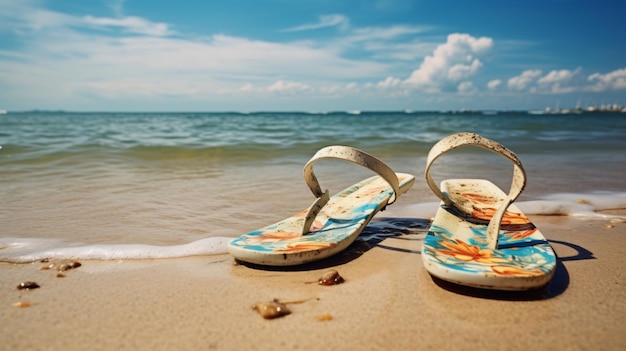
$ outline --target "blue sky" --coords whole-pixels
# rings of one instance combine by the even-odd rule
[[[0,0],[0,110],[61,109],[79,111],[297,111],[376,110],[536,109],[618,103],[626,106],[626,3],[617,1],[548,0],[504,1],[429,0],[284,0],[172,1],[150,0]]]

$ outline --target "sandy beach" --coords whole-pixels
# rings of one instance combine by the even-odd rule
[[[63,272],[66,277],[57,277],[56,270],[40,270],[50,263],[0,264],[0,304],[2,311],[1,350],[262,350],[293,349],[434,350],[451,348],[465,350],[484,348],[516,350],[617,350],[626,348],[626,295],[623,257],[626,252],[626,223],[603,219],[585,220],[562,216],[530,216],[550,241],[560,259],[555,277],[545,290],[537,292],[507,293],[463,288],[433,280],[422,266],[420,248],[429,223],[425,219],[385,218],[384,213],[375,218],[379,224],[393,224],[400,232],[383,239],[365,232],[348,250],[330,259],[302,267],[268,269],[238,264],[229,255],[201,256],[180,259],[105,261],[82,261],[82,266]],[[251,306],[255,303],[275,299],[286,302],[291,314],[272,320],[262,318]],[[323,286],[316,283],[319,277],[334,268],[346,279],[342,285]],[[25,281],[35,281],[42,287],[31,290],[17,290],[17,285]],[[15,302],[29,302],[29,307],[14,307]],[[626,210],[618,210],[611,213],[625,215]]]

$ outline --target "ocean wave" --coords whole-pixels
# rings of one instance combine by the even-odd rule
[[[321,138],[317,140],[309,140],[295,139],[278,143],[262,142],[244,142],[233,145],[217,145],[213,146],[199,145],[133,145],[129,146],[88,144],[66,148],[61,147],[39,148],[14,145],[5,145],[0,152],[0,166],[24,166],[54,164],[73,164],[94,161],[103,162],[110,161],[114,163],[123,161],[168,162],[182,163],[187,161],[196,162],[208,162],[224,164],[239,163],[250,161],[277,160],[296,158],[304,160],[313,155],[317,150],[329,145],[347,145],[365,150],[380,157],[392,157],[417,156],[424,155],[432,143],[413,140],[402,140],[384,139],[375,136],[368,138]]]
[[[0,261],[15,263],[25,263],[51,259],[113,260],[181,258],[192,256],[224,254],[228,253],[227,245],[233,237],[209,237],[185,244],[165,246],[134,244],[105,244],[91,245],[69,244],[59,239],[9,238],[0,238]],[[516,202],[516,204],[526,215],[565,216],[581,220],[606,220],[618,222],[626,221],[626,216],[608,214],[600,211],[626,209],[626,192],[621,193],[609,192],[594,192],[583,194],[568,193],[550,194],[537,200]],[[439,205],[438,201],[402,206],[394,206],[386,210],[383,217],[377,218],[411,218],[428,219],[433,217]]]
[[[196,113],[150,113],[55,113],[49,114],[19,113],[0,120],[1,142],[0,163],[30,160],[39,161],[81,154],[97,156],[113,154],[150,160],[165,158],[202,158],[232,160],[260,159],[288,155],[310,155],[323,146],[338,144],[349,145],[373,152],[382,151],[426,153],[432,145],[446,135],[461,131],[477,132],[494,140],[506,141],[507,146],[521,153],[543,154],[547,152],[564,153],[591,151],[612,151],[623,146],[625,120],[620,116],[534,117],[531,122],[527,113],[516,113],[495,117],[489,115],[428,112],[411,113],[399,112],[363,112],[359,114],[344,112],[332,112],[321,114],[288,112],[278,113]]]

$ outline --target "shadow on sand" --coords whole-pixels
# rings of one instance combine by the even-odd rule
[[[378,247],[403,252],[419,254],[418,252],[389,247],[379,244],[387,238],[392,238],[411,240],[415,239],[405,237],[406,235],[417,234],[426,234],[430,225],[430,221],[425,219],[407,218],[384,218],[382,219],[373,221],[368,224],[354,242],[343,251],[333,256],[317,261],[305,264],[294,266],[266,266],[242,262],[238,263],[251,268],[270,271],[304,271],[330,268],[347,263],[359,257],[374,247]]]
[[[397,248],[381,244],[386,238],[393,238],[401,240],[422,240],[421,238],[417,239],[412,235],[427,234],[431,222],[427,219],[411,218],[384,218],[369,223],[355,241],[345,250],[334,256],[311,263],[295,266],[264,266],[242,262],[238,262],[250,268],[269,271],[304,271],[331,268],[347,263],[359,257],[371,249],[375,247],[411,254],[420,254],[420,251]],[[545,286],[537,289],[522,291],[501,291],[469,287],[445,281],[432,276],[433,282],[442,288],[455,293],[480,298],[516,301],[543,300],[550,299],[560,295],[567,290],[570,280],[569,274],[563,262],[570,261],[595,259],[592,252],[582,247],[572,243],[556,240],[548,240],[552,244],[564,245],[575,250],[576,255],[565,257],[557,257],[556,269],[553,279]]]

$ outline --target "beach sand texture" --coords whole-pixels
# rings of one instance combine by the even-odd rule
[[[626,223],[604,219],[584,220],[561,216],[530,216],[533,221],[549,239],[560,259],[555,277],[544,291],[519,293],[489,292],[462,288],[433,280],[421,265],[420,248],[429,223],[426,219],[386,218],[381,215],[375,225],[397,229],[402,232],[383,238],[365,233],[345,253],[305,267],[268,269],[236,264],[228,254],[160,260],[82,261],[82,267],[64,272],[65,277],[58,278],[54,270],[40,270],[44,263],[0,264],[0,308],[3,322],[0,330],[1,350],[287,350],[354,350],[428,350],[451,349],[465,350],[487,348],[497,350],[626,350],[626,294],[623,258],[626,253]],[[273,299],[294,303],[288,304],[291,314],[272,320],[264,319],[250,307],[255,303]],[[343,284],[328,286],[316,284],[317,278],[330,269],[335,269],[346,279]],[[34,280],[42,287],[28,291],[15,288],[19,282]],[[30,307],[12,307],[18,301],[29,301]],[[626,211],[618,210],[612,214],[626,215]]]

